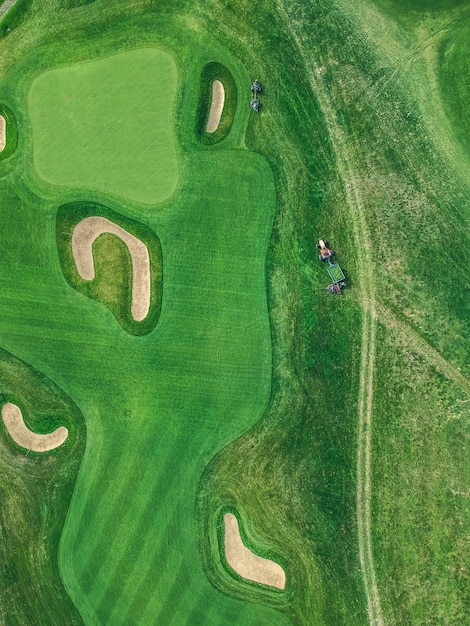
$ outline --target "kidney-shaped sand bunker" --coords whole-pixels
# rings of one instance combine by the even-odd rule
[[[68,429],[62,426],[50,433],[44,434],[39,434],[32,431],[28,428],[24,422],[21,410],[16,404],[7,402],[2,406],[1,413],[6,430],[15,443],[23,448],[36,452],[47,452],[59,447],[65,442],[68,437]]]
[[[285,573],[282,567],[273,561],[259,556],[255,554],[244,545],[240,534],[237,517],[230,513],[225,513],[224,518],[224,523],[225,533],[224,537],[225,557],[230,567],[243,578],[266,585],[272,586],[282,590],[285,588]]]
[[[133,274],[132,285],[132,302],[131,311],[134,321],[142,321],[148,315],[150,304],[151,283],[149,254],[145,244],[136,237],[116,224],[103,217],[97,216],[92,216],[84,219],[75,226],[72,237],[72,249],[78,272],[84,280],[94,280],[94,265],[92,247],[95,240],[101,235],[106,233],[115,235],[121,239],[127,246],[131,257]]]

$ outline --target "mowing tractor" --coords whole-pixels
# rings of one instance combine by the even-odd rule
[[[327,286],[326,289],[327,292],[333,294],[341,294],[341,292],[342,288],[346,286],[346,281],[342,281],[338,283],[333,283]]]
[[[325,288],[328,293],[339,295],[344,287],[346,286],[345,276],[339,264],[337,263],[332,263],[331,259],[335,252],[330,248],[327,239],[318,239],[316,246],[320,251],[318,256],[320,261],[327,261],[328,263],[327,271],[332,282]]]
[[[325,240],[320,238],[317,243],[316,246],[320,251],[319,258],[320,261],[326,261],[331,258],[334,254],[334,251],[329,248],[329,246],[328,241]]]
[[[257,94],[261,92],[262,88],[260,83],[258,79],[256,79],[253,83],[251,87],[251,92],[253,93],[253,97],[251,100],[250,105],[252,109],[256,112],[259,112],[260,103],[258,99],[257,98]]]

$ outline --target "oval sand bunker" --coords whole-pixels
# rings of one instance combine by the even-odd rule
[[[225,536],[224,540],[225,544],[225,555],[227,562],[234,571],[244,578],[260,583],[281,589],[285,589],[285,573],[282,567],[273,561],[261,557],[256,555],[243,544],[239,530],[237,517],[230,513],[225,513],[224,518]]]
[[[95,275],[92,248],[93,242],[101,235],[106,233],[118,236],[127,246],[131,257],[133,274],[132,285],[132,302],[131,311],[134,321],[142,321],[147,316],[150,305],[150,263],[148,251],[146,245],[136,237],[116,224],[105,218],[97,216],[92,216],[84,219],[75,226],[72,236],[72,250],[78,273],[85,280],[93,280]]]
[[[7,403],[3,405],[1,410],[2,418],[8,433],[16,444],[26,449],[36,452],[46,452],[54,449],[62,445],[66,440],[68,436],[68,429],[62,426],[48,434],[38,434],[28,429],[23,420],[22,413],[19,407],[12,403]]]
[[[215,80],[212,86],[212,98],[210,111],[208,120],[205,131],[211,133],[216,131],[219,125],[224,105],[225,93],[223,85],[221,81]]]
[[[0,117],[0,152],[3,151],[6,145],[6,123],[5,119],[1,114]]]

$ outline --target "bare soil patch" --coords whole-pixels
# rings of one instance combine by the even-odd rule
[[[225,101],[225,94],[224,87],[221,81],[215,79],[212,85],[212,98],[210,111],[205,131],[211,133],[216,131],[219,125]]]
[[[0,117],[0,152],[3,151],[6,145],[6,123],[5,119],[1,114]]]
[[[224,539],[226,560],[236,573],[246,579],[281,589],[285,589],[285,573],[282,567],[273,561],[261,557],[256,555],[243,544],[240,534],[237,517],[230,513],[225,513],[224,518],[225,535]]]
[[[135,321],[142,321],[148,315],[150,304],[151,283],[150,274],[150,262],[148,250],[145,244],[139,239],[113,222],[105,218],[97,216],[92,216],[84,219],[75,226],[72,237],[72,250],[78,272],[84,280],[93,280],[95,275],[92,248],[94,241],[101,235],[107,233],[115,235],[121,239],[128,247],[132,262],[133,273],[131,314]]]
[[[62,426],[50,433],[46,434],[38,434],[28,429],[23,420],[22,413],[19,407],[12,403],[7,403],[3,405],[1,410],[2,418],[8,433],[16,444],[26,449],[36,452],[46,452],[54,449],[62,445],[66,440],[68,436],[68,429]]]

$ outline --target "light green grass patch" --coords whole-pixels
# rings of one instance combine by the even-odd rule
[[[156,47],[146,47],[106,57],[99,60],[57,68],[44,72],[33,80],[28,97],[28,103],[33,132],[33,154],[36,171],[43,180],[54,185],[91,189],[119,196],[144,204],[156,204],[168,198],[175,189],[178,181],[178,164],[173,125],[173,111],[177,81],[177,66],[171,55]]]

